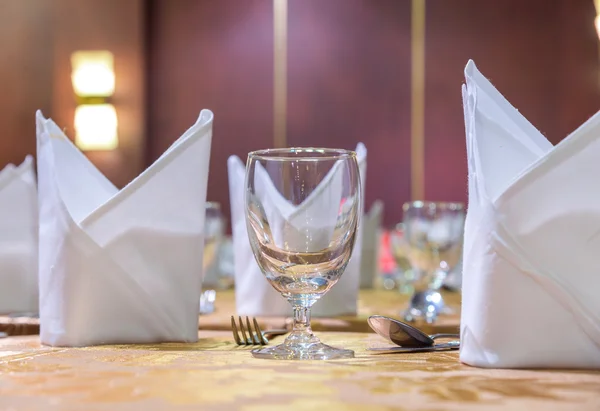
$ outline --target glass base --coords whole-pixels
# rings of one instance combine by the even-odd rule
[[[407,322],[414,322],[422,320],[428,323],[434,323],[439,315],[449,314],[452,310],[446,306],[442,296],[439,291],[430,289],[428,290],[416,292],[411,299],[409,308],[403,313],[403,319]]]
[[[337,359],[354,358],[354,351],[351,350],[335,348],[319,342],[309,344],[293,345],[284,343],[276,346],[256,349],[250,351],[255,358],[267,359],[286,360],[330,360]]]
[[[272,347],[257,348],[251,351],[252,355],[256,358],[282,360],[327,360],[353,358],[355,353],[351,350],[335,348],[324,344],[312,333],[310,326],[310,305],[296,305],[296,301],[289,301],[293,303],[294,313],[294,322],[293,329],[282,344]]]

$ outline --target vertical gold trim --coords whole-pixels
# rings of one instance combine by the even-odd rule
[[[287,147],[286,130],[287,104],[287,18],[288,0],[273,0],[274,38],[274,107],[273,111],[274,131],[274,147]]]
[[[424,133],[425,121],[425,25],[426,11],[425,0],[412,0],[411,9],[412,13],[411,20],[411,60],[412,64],[411,71],[411,196],[413,200],[420,200],[424,199],[425,190],[424,171],[425,150],[424,143],[425,137]]]
[[[594,20],[594,22],[595,30],[599,39],[600,39],[600,0],[594,0],[594,4],[596,12],[596,16]],[[600,61],[600,41],[598,44],[598,49],[599,63]],[[598,70],[598,83],[600,86],[600,70]]]

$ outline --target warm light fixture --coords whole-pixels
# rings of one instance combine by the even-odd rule
[[[75,94],[81,97],[110,97],[114,92],[115,87],[114,62],[113,54],[108,51],[78,51],[73,53],[71,57],[72,73],[72,81]]]
[[[118,147],[118,136],[117,129],[118,125],[116,109],[108,100],[114,93],[115,89],[114,60],[113,55],[110,51],[77,51],[72,54],[71,58],[72,72],[71,76],[74,91],[79,104],[75,111],[75,117],[74,121],[76,134],[75,143],[80,149],[88,151],[93,150],[112,150]]]
[[[596,16],[595,21],[594,21],[597,34],[600,39],[600,0],[594,0],[594,3],[596,11]]]
[[[77,107],[75,113],[75,129],[76,133],[75,142],[78,147],[83,150],[112,150],[118,147],[118,136],[117,131],[118,123],[116,111],[114,106],[110,104],[85,104]]]

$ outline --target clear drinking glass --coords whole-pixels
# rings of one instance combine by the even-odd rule
[[[307,148],[288,148],[257,151],[249,154],[247,164],[245,205],[249,239],[256,260],[269,283],[288,300],[292,307],[294,316],[293,330],[281,345],[252,350],[254,357],[276,359],[333,359],[354,357],[354,351],[336,348],[323,344],[313,333],[310,326],[310,309],[341,277],[351,256],[357,231],[361,198],[360,189],[359,171],[355,152],[333,149]]]
[[[446,276],[460,261],[462,253],[464,222],[465,217],[463,205],[459,203],[441,202],[429,202],[418,201],[404,204],[404,237],[409,249],[408,255],[415,277],[413,281],[414,293],[411,299],[409,308],[404,315],[405,320],[412,321],[419,319],[424,319],[428,322],[434,322],[445,307],[444,302],[439,290]]]
[[[391,253],[397,265],[396,287],[399,292],[403,294],[413,294],[413,287],[414,273],[409,258],[409,247],[405,237],[404,223],[399,223],[393,229],[388,232],[390,237],[389,244]]]
[[[206,202],[205,232],[204,253],[203,262],[203,271],[205,274],[204,282],[211,284],[217,278],[213,279],[212,277],[216,276],[215,270],[219,249],[225,233],[225,221],[221,211],[220,203],[215,202]]]

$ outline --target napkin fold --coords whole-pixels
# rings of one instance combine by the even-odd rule
[[[238,315],[259,316],[288,316],[291,312],[290,304],[267,281],[257,264],[251,249],[246,226],[244,198],[245,188],[245,164],[236,156],[231,156],[228,160],[228,170],[234,250],[236,307]],[[325,230],[334,228],[325,226],[335,220],[324,216],[330,212],[338,212],[337,208],[332,210],[330,198],[337,198],[326,187],[343,176],[333,170],[301,205],[294,206],[285,200],[274,186],[266,170],[257,166],[256,179],[263,182],[257,188],[257,196],[270,196],[270,201],[263,203],[265,210],[271,222],[280,217],[293,224],[294,216],[299,216],[304,212],[316,217],[311,221]],[[362,240],[362,230],[360,227],[354,246],[354,251],[345,271],[338,282],[313,306],[312,315],[318,317],[326,317],[356,314],[359,284]],[[363,205],[366,176],[366,164],[367,150],[363,144],[359,143],[356,149],[362,187]],[[273,235],[276,243],[281,240],[278,233],[274,230]],[[322,231],[322,239],[331,238]],[[316,246],[321,238],[314,237]]]
[[[555,147],[514,108],[508,102],[477,69],[471,60],[465,68],[466,84],[463,89],[469,175],[469,205],[465,228],[463,287],[461,327],[461,361],[474,366],[500,368],[600,368],[600,257],[600,192],[597,188],[600,169],[600,113],[595,115]]]
[[[23,163],[17,167],[12,164],[7,165],[0,173],[0,314],[17,313],[38,313],[38,282],[37,278],[38,246],[37,201],[36,181],[32,156],[27,156]]]
[[[113,343],[146,343],[166,341],[192,342],[197,340],[199,295],[201,286],[206,193],[213,119],[213,113],[204,109],[195,124],[189,129],[153,164],[120,191],[73,145],[52,120],[47,119],[38,111],[37,116],[39,216],[39,265],[41,342],[55,346],[79,346]]]

